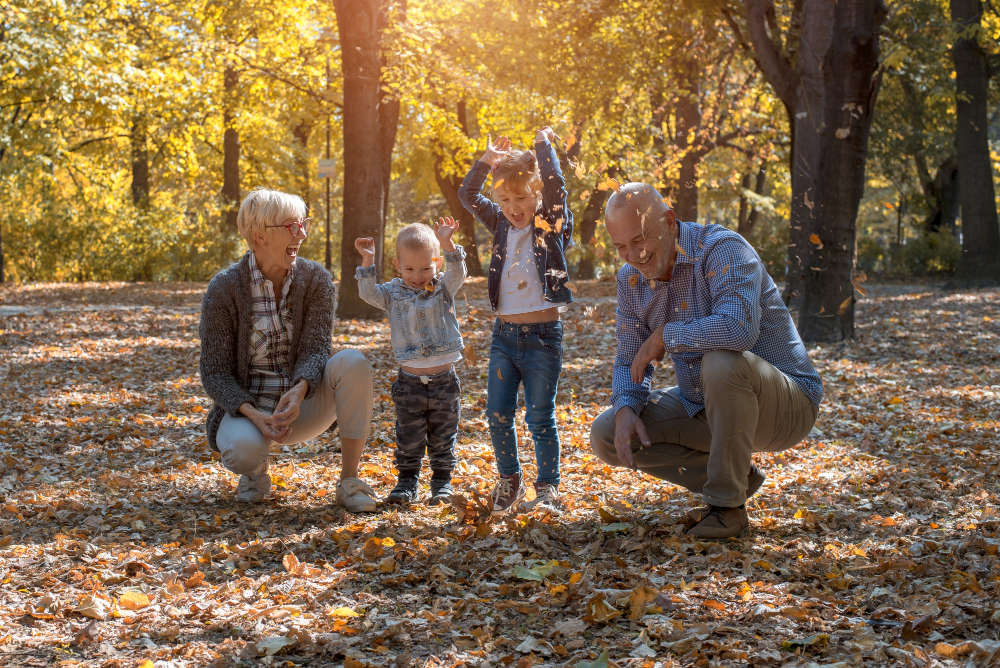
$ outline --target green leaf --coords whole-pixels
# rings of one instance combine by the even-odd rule
[[[799,648],[803,648],[813,646],[820,648],[825,646],[829,640],[830,635],[826,633],[819,633],[803,639],[794,639],[782,642],[781,648],[789,651],[793,651]]]
[[[553,560],[547,563],[534,565],[530,568],[526,568],[522,566],[516,566],[513,571],[515,576],[521,579],[536,581],[541,581],[558,565],[558,561]]]
[[[609,653],[606,648],[594,662],[581,662],[577,664],[577,668],[607,668],[609,664]]]
[[[617,522],[601,526],[601,532],[612,532],[623,531],[628,530],[632,526],[630,524],[622,522]]]

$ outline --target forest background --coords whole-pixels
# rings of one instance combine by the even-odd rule
[[[853,305],[868,274],[896,277],[942,275],[973,283],[995,281],[1000,269],[996,182],[1000,176],[1000,5],[974,0],[804,2],[652,0],[520,0],[510,3],[346,0],[175,0],[153,3],[136,0],[5,0],[0,37],[0,281],[206,280],[243,251],[234,222],[241,196],[259,184],[302,195],[315,222],[302,254],[326,263],[342,281],[340,316],[372,316],[353,291],[354,237],[376,236],[387,272],[396,228],[450,214],[463,221],[459,241],[471,250],[470,273],[481,275],[490,242],[458,203],[457,188],[489,134],[507,134],[526,149],[537,126],[554,126],[578,231],[570,259],[572,279],[611,277],[619,263],[600,221],[608,193],[626,179],[653,183],[671,199],[681,219],[729,225],[751,240],[777,280],[786,280],[786,298],[815,316],[813,329],[798,323],[806,340],[841,339],[853,332]],[[330,156],[337,176],[325,182],[317,176],[317,160]]]

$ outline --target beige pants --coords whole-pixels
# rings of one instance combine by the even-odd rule
[[[326,364],[322,382],[311,397],[302,403],[300,412],[283,444],[296,444],[316,437],[326,431],[339,416],[339,429],[341,438],[368,438],[373,406],[373,379],[370,364],[359,350],[349,349],[333,355]],[[227,414],[223,417],[216,439],[224,466],[237,474],[252,475],[258,472],[267,460],[272,442],[261,433],[249,418],[231,416]]]
[[[794,446],[807,436],[816,420],[818,409],[794,382],[769,363],[749,352],[713,351],[703,356],[701,377],[705,400],[705,410],[690,418],[681,400],[678,388],[652,391],[648,402],[640,415],[652,443],[647,448],[634,438],[631,447],[639,470],[702,494],[707,504],[734,508],[745,502],[752,452],[785,450]],[[591,444],[596,456],[611,465],[622,466],[614,445],[615,431],[614,408],[605,412],[594,421],[591,431]]]

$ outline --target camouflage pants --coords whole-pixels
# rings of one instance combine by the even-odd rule
[[[425,452],[429,457],[434,479],[449,479],[457,463],[455,449],[460,412],[460,385],[455,369],[430,376],[416,376],[400,370],[392,388],[392,396],[397,413],[395,463],[401,478],[418,475]]]

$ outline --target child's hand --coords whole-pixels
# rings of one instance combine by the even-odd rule
[[[499,136],[495,144],[492,141],[492,137],[488,134],[487,148],[480,161],[487,163],[493,168],[497,164],[502,156],[508,152],[511,146],[511,140],[506,136]]]
[[[536,135],[535,142],[539,142],[546,141],[550,143],[553,143],[555,139],[555,134],[551,127],[547,126],[542,126],[538,131]]]
[[[445,252],[454,252],[456,248],[451,238],[453,234],[458,228],[458,222],[451,217],[439,218],[439,222],[434,224],[434,228],[435,234],[441,244],[442,248]]]
[[[375,253],[375,246],[373,238],[357,238],[354,245],[356,249],[361,255],[363,259],[362,267],[368,267],[374,265]]]

